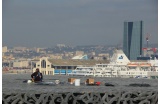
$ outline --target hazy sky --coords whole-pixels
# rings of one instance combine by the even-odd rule
[[[122,43],[123,39],[123,25],[124,21],[135,21],[144,20],[144,34],[149,33],[151,34],[150,43],[158,43],[158,0],[3,0],[2,3],[2,43],[4,47],[6,45],[10,47],[16,46],[37,47],[51,47],[57,44],[63,44],[76,46],[77,45],[114,45]]]

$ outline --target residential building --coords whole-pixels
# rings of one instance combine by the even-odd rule
[[[7,51],[7,46],[3,46],[5,47],[2,47],[2,53],[8,52]]]
[[[75,51],[75,55],[84,55],[84,52],[82,51]]]
[[[29,66],[29,62],[24,60],[20,60],[18,61],[14,61],[13,63],[13,67],[22,68],[23,67],[27,68]]]
[[[63,44],[57,44],[57,47],[65,47],[67,45]]]

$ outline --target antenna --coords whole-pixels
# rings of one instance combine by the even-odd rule
[[[146,36],[147,45],[147,49],[148,51],[149,39],[151,35],[150,35],[148,32]]]
[[[148,50],[149,46],[149,40],[151,35],[148,33],[147,32],[146,36],[147,48],[146,49],[147,55],[148,57],[148,53],[149,49]]]

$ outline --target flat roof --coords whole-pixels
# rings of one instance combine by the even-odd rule
[[[107,60],[88,60],[74,59],[49,59],[47,60],[53,64],[51,65],[60,66],[72,66],[83,65],[87,65],[85,66],[90,65],[94,65],[102,63],[109,63],[109,61]]]

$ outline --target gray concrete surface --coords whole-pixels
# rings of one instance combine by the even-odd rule
[[[100,81],[102,85],[98,86],[86,86],[84,83],[85,80],[91,77],[86,77],[80,76],[82,77],[76,76],[68,76],[62,75],[48,76],[44,76],[44,81],[54,82],[57,78],[58,79],[64,84],[54,85],[43,85],[31,84],[23,83],[24,80],[30,79],[30,74],[2,74],[2,92],[5,93],[19,93],[19,92],[23,93],[30,92],[39,93],[58,92],[100,92],[117,91],[142,91],[140,92],[147,91],[158,91],[158,80],[156,79],[143,79],[125,78],[110,78],[104,77],[106,78],[98,77],[92,77],[90,78],[94,78],[95,81]],[[80,86],[76,86],[68,84],[68,78],[72,78],[70,77],[80,79],[81,83],[81,85]],[[133,83],[138,83],[143,84],[141,83],[146,83],[152,85],[149,87],[131,87],[127,85],[131,84]],[[105,82],[111,83],[115,85],[114,87],[105,86],[104,83],[107,83]]]

